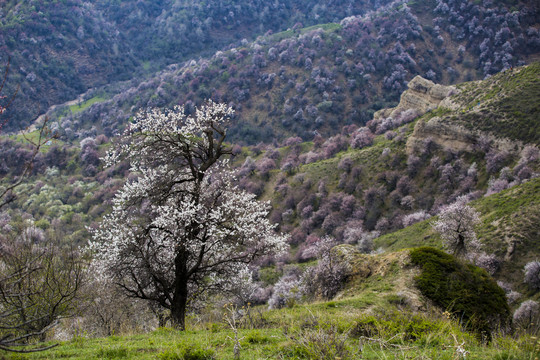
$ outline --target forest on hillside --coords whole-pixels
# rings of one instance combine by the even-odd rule
[[[466,1],[433,2],[423,3],[333,4],[323,17],[315,15],[328,5],[307,10],[304,4],[295,4],[295,11],[290,12],[291,4],[273,4],[277,8],[265,12],[264,4],[236,5],[237,12],[246,12],[231,25],[215,15],[232,11],[231,4],[205,8],[175,5],[170,12],[167,3],[153,10],[150,3],[138,2],[138,11],[133,11],[131,1],[121,5],[72,3],[74,9],[86,9],[79,18],[98,23],[78,25],[81,30],[66,28],[78,22],[68,20],[77,10],[64,15],[65,7],[46,2],[32,5],[4,6],[6,29],[0,40],[17,71],[8,79],[7,89],[20,88],[16,101],[17,112],[8,113],[13,119],[9,126],[21,130],[52,105],[71,100],[90,89],[83,100],[89,101],[87,109],[64,108],[53,117],[61,120],[56,130],[64,132],[69,139],[80,139],[103,132],[108,136],[122,128],[137,109],[185,104],[189,110],[208,98],[233,105],[243,120],[232,129],[237,139],[251,144],[295,134],[309,141],[312,130],[327,133],[346,124],[365,125],[374,111],[396,102],[406,83],[416,74],[446,84],[481,78],[507,68],[524,64],[540,47],[535,4],[524,2],[518,6],[500,2],[470,3]],[[183,40],[181,36],[195,36],[200,33],[224,34],[216,27],[231,26],[231,33],[237,35],[254,24],[263,25],[265,13],[274,27],[213,46],[197,39]],[[23,25],[37,17],[62,18],[65,25],[47,25],[56,30],[46,37],[38,31],[48,22],[36,22],[39,29]],[[170,58],[166,49],[147,51],[141,44],[176,46],[176,40],[181,42],[182,55]],[[183,24],[191,19],[185,31],[169,30],[167,24]],[[198,32],[196,19],[213,24]],[[135,25],[149,28],[131,37]],[[73,45],[60,46],[54,34]],[[212,51],[190,50],[189,46],[199,46]],[[227,41],[228,37],[221,35],[218,41]],[[32,45],[38,38],[40,46]],[[367,11],[376,5],[377,11]]]

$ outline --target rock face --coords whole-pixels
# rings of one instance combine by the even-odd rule
[[[453,122],[447,117],[434,117],[426,122],[420,120],[416,123],[413,134],[407,139],[407,153],[410,154],[421,149],[424,145],[424,140],[429,139],[438,145],[444,148],[459,152],[473,152],[481,137],[489,140],[492,147],[504,152],[513,153],[518,153],[523,146],[522,142],[503,138],[499,138],[491,134],[478,131],[470,130]]]
[[[464,151],[471,152],[475,143],[477,143],[477,136],[470,131],[462,127],[450,123],[444,119],[439,117],[434,117],[427,122],[421,120],[416,123],[413,134],[409,138],[407,142],[407,153],[409,154],[419,149],[424,146],[424,140],[428,138],[441,147],[454,150],[459,152]]]
[[[417,76],[408,83],[408,89],[401,95],[400,102],[396,108],[384,109],[378,111],[374,114],[374,118],[394,117],[399,113],[406,110],[414,109],[421,115],[422,115],[429,111],[438,107],[442,100],[443,100],[450,95],[456,93],[457,89],[452,86],[445,86],[433,83],[432,81],[425,79],[420,76]]]

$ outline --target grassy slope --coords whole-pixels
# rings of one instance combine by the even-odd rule
[[[72,113],[77,113],[83,111],[88,108],[92,105],[96,103],[101,102],[106,100],[106,98],[99,96],[95,96],[83,102],[81,102],[77,104],[69,106],[69,108]]]
[[[540,144],[540,126],[538,126],[538,119],[540,112],[540,103],[538,99],[540,95],[540,62],[536,62],[528,66],[505,71],[483,81],[464,83],[458,86],[462,92],[454,99],[461,107],[460,111],[454,112],[446,116],[452,120],[470,129],[479,130],[491,133],[499,137],[503,137],[528,143]]]
[[[528,262],[536,259],[540,253],[540,245],[538,241],[540,233],[540,177],[525,183],[503,191],[499,193],[473,201],[471,205],[481,213],[481,223],[477,229],[478,238],[484,245],[484,250],[489,253],[495,253],[502,259],[507,252],[508,240],[517,240],[516,248],[510,261],[505,261],[502,268],[496,276],[512,283],[516,286],[521,288],[523,266]],[[401,230],[382,236],[375,240],[376,245],[391,251],[418,246],[431,246],[442,248],[440,236],[432,229],[430,224],[431,220],[426,220]]]
[[[181,359],[182,348],[192,346],[197,349],[209,349],[214,355],[213,359],[233,359],[233,332],[229,330],[219,330],[211,332],[204,330],[187,331],[183,333],[168,329],[161,329],[148,334],[125,336],[113,336],[108,338],[92,339],[77,338],[51,350],[26,356],[13,354],[10,359],[152,359]],[[456,345],[463,343],[471,359],[532,359],[539,353],[534,351],[536,340],[528,337],[517,340],[505,338],[497,338],[489,345],[482,345],[467,334],[463,333],[454,325],[443,320],[431,322],[433,332],[412,344],[404,345],[397,339],[381,343],[364,341],[362,350],[360,353],[357,338],[344,342],[355,359],[372,359],[436,359],[447,360],[456,359]],[[283,328],[240,330],[241,344],[241,359],[308,359],[302,348],[295,345],[295,341],[302,332],[292,332],[290,337],[285,335]],[[304,330],[303,334],[310,334]]]

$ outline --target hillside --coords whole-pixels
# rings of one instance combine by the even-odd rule
[[[304,243],[310,236],[331,235],[342,241],[355,243],[371,232],[390,232],[435,214],[441,206],[467,193],[477,198],[487,191],[493,193],[526,180],[539,171],[535,148],[525,145],[537,137],[538,126],[530,126],[537,122],[538,77],[530,74],[536,74],[540,65],[536,63],[524,68],[516,68],[496,75],[485,81],[465,83],[455,87],[441,88],[446,92],[458,92],[440,101],[441,105],[421,116],[416,116],[429,108],[404,108],[413,101],[420,101],[419,93],[409,100],[404,94],[397,116],[385,118],[383,110],[364,128],[345,126],[339,135],[327,138],[317,137],[311,142],[302,142],[300,138],[291,137],[278,146],[236,147],[234,161],[240,172],[240,186],[272,202],[272,219],[293,236],[295,246]],[[34,175],[21,190],[21,196],[15,206],[22,213],[30,213],[33,217],[49,224],[60,222],[58,228],[70,229],[67,239],[76,239],[76,243],[84,242],[85,226],[99,219],[107,210],[115,190],[119,188],[127,174],[127,167],[103,170],[98,159],[107,147],[107,137],[101,136],[72,147],[62,142],[54,144],[46,155],[39,156],[34,167]],[[3,139],[2,144],[1,168],[6,182],[9,175],[16,175],[29,151],[13,140]],[[474,100],[478,109],[464,110],[460,103],[469,92],[488,98],[485,102]],[[524,116],[514,118],[514,107],[500,107],[500,103],[521,102]],[[494,105],[491,96],[493,83],[500,87]],[[505,133],[507,119],[513,119],[512,133]],[[468,120],[472,113],[481,121],[472,123]],[[435,84],[425,80],[424,84],[436,88]],[[522,136],[522,142],[515,142],[515,136]],[[483,129],[491,121],[490,130]],[[526,130],[515,134],[516,129]],[[301,248],[296,256],[301,258]]]
[[[385,118],[380,111],[366,128],[344,127],[340,135],[303,144],[292,138],[280,149],[267,148],[265,153],[243,163],[241,174],[247,174],[242,183],[246,187],[273,201],[275,220],[281,220],[282,228],[308,235],[312,232],[330,234],[345,241],[344,226],[385,232],[399,228],[403,222],[415,221],[435,213],[441,205],[452,201],[461,195],[480,196],[487,190],[491,193],[520,182],[520,174],[526,178],[538,171],[538,160],[528,152],[537,153],[533,146],[514,142],[503,132],[471,130],[461,125],[470,114],[457,106],[453,111],[445,105],[464,97],[458,90],[462,87],[474,88],[479,92],[489,93],[487,84],[497,80],[501,86],[513,91],[500,91],[498,100],[510,103],[521,98],[537,99],[540,94],[534,91],[537,78],[528,76],[540,65],[534,64],[529,67],[495,75],[490,80],[464,84],[444,91],[457,93],[441,101],[440,106],[413,120],[422,109],[398,107],[399,115]],[[487,109],[486,121],[492,121],[494,129],[513,116],[512,109],[497,108],[497,118],[491,116],[495,111]],[[528,124],[537,122],[536,111],[530,111],[514,128],[526,128]],[[522,86],[515,92],[510,78],[522,81]],[[539,101],[530,100],[531,107]]]
[[[19,1],[10,0],[0,2],[0,63],[3,67],[11,56],[12,71],[7,87],[9,94],[20,86],[15,106],[8,114],[12,118],[10,129],[19,130],[32,123],[38,115],[46,111],[50,106],[71,100],[90,89],[121,80],[132,80],[137,84],[141,82],[141,77],[162,69],[167,65],[209,55],[232,44],[238,45],[243,38],[252,39],[259,35],[285,30],[294,26],[306,26],[334,21],[349,15],[361,14],[374,7],[383,5],[389,1],[354,2],[348,1],[318,1],[315,6],[309,1],[275,1],[270,4],[263,1],[211,1],[206,4],[189,1],[158,0],[126,1],[97,0],[87,1],[79,0],[57,1],[45,0]]]
[[[380,247],[396,250],[405,247],[423,245],[441,246],[425,220],[463,194],[482,202],[498,198],[497,192],[525,182],[539,173],[538,148],[526,141],[535,138],[534,132],[527,130],[521,142],[511,141],[514,132],[497,131],[498,126],[514,118],[514,129],[524,129],[538,121],[534,107],[538,103],[537,74],[540,63],[528,66],[505,71],[486,80],[442,87],[420,77],[411,82],[397,109],[379,111],[366,127],[345,126],[340,134],[326,139],[318,136],[311,142],[304,142],[298,137],[287,138],[281,146],[263,145],[242,148],[235,145],[233,163],[239,169],[239,186],[272,203],[271,220],[279,224],[281,230],[291,234],[292,253],[283,261],[290,262],[305,262],[313,258],[305,251],[322,236],[331,235],[339,241],[355,245],[367,252]],[[66,244],[84,244],[88,239],[87,226],[93,227],[100,218],[109,211],[114,194],[129,175],[127,164],[110,169],[102,169],[99,158],[108,146],[108,138],[102,135],[94,139],[88,139],[75,147],[61,142],[52,145],[47,154],[37,157],[32,176],[20,189],[18,198],[4,215],[4,223],[21,223],[28,218],[34,218],[38,227],[57,233]],[[496,211],[479,231],[479,237],[500,260],[504,259],[510,245],[518,240],[515,251],[527,251],[537,231],[535,226],[536,204],[530,190],[537,180],[516,187],[515,203],[523,205],[524,216],[515,216],[513,205],[507,213],[503,205],[512,203],[509,199],[479,208],[484,215]],[[20,142],[3,138],[1,157],[4,181],[17,174],[28,151]],[[478,125],[465,121],[477,109],[464,110],[459,104],[469,92],[486,101],[480,103],[482,114],[487,114]],[[517,284],[522,265],[536,256],[536,250],[516,263],[512,271],[504,271],[508,276],[506,280]],[[513,118],[513,108],[498,107],[500,103],[511,103],[528,99],[521,109],[526,116]],[[431,98],[417,89],[446,94],[454,95]],[[500,89],[494,103],[490,95],[495,82]],[[487,132],[483,128],[489,121],[493,123]],[[404,227],[403,233],[392,233]],[[413,109],[410,105],[425,104]]]
[[[314,359],[537,359],[540,355],[540,59],[540,3],[529,0],[315,0],[218,0],[200,1],[176,0],[0,0],[0,273],[0,359],[17,359]]]
[[[536,178],[524,184],[515,186],[492,195],[474,201],[470,204],[481,213],[481,224],[477,230],[478,237],[484,246],[486,252],[496,254],[501,262],[501,266],[494,275],[496,279],[511,283],[515,290],[527,293],[529,291],[523,282],[523,269],[526,263],[536,260],[537,255],[540,251],[537,241],[540,230],[538,223],[540,215],[540,200],[539,195],[540,179]],[[375,245],[390,251],[427,245],[442,248],[442,243],[440,237],[432,228],[430,224],[431,220],[427,220],[398,231],[387,234],[375,239]]]
[[[445,84],[480,79],[504,69],[524,64],[537,58],[540,42],[536,24],[537,5],[533,2],[519,4],[519,11],[503,2],[475,3],[462,0],[403,4],[398,2],[367,13],[355,13],[346,18],[337,18],[333,22],[305,28],[298,24],[292,29],[278,33],[261,35],[253,42],[246,41],[207,57],[172,63],[165,69],[149,77],[132,79],[129,83],[116,84],[94,89],[84,96],[87,101],[101,99],[84,111],[72,112],[67,106],[49,114],[58,124],[55,128],[64,139],[73,140],[104,133],[108,136],[119,131],[137,110],[149,107],[169,107],[182,103],[189,112],[208,98],[235,106],[239,120],[230,131],[231,140],[247,144],[270,143],[276,138],[279,142],[289,136],[299,136],[304,140],[311,140],[315,132],[327,137],[336,134],[342,126],[350,124],[361,126],[371,119],[374,112],[397,102],[408,81],[417,75]],[[455,21],[463,25],[456,28]]]

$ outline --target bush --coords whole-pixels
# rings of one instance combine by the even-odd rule
[[[341,290],[347,278],[349,272],[347,267],[340,259],[334,248],[338,243],[330,237],[326,237],[313,244],[313,248],[318,260],[317,265],[306,269],[303,275],[303,292],[307,295],[313,297],[320,296],[325,299],[331,299]]]
[[[296,274],[287,274],[280,278],[278,282],[274,286],[274,291],[268,302],[270,308],[281,308],[286,306],[291,307],[295,305],[301,298],[303,294],[301,287],[301,281]]]
[[[501,265],[501,261],[497,258],[495,254],[490,254],[482,253],[476,257],[475,261],[475,265],[484,269],[491,275],[493,275],[499,270]]]
[[[412,263],[421,267],[421,273],[416,279],[416,283],[422,294],[429,298],[437,305],[450,312],[463,321],[467,329],[474,331],[489,337],[491,332],[498,327],[505,327],[508,323],[510,312],[506,299],[505,293],[489,275],[485,270],[470,264],[461,263],[454,257],[439,250],[428,247],[421,247],[411,251],[410,255]]]

